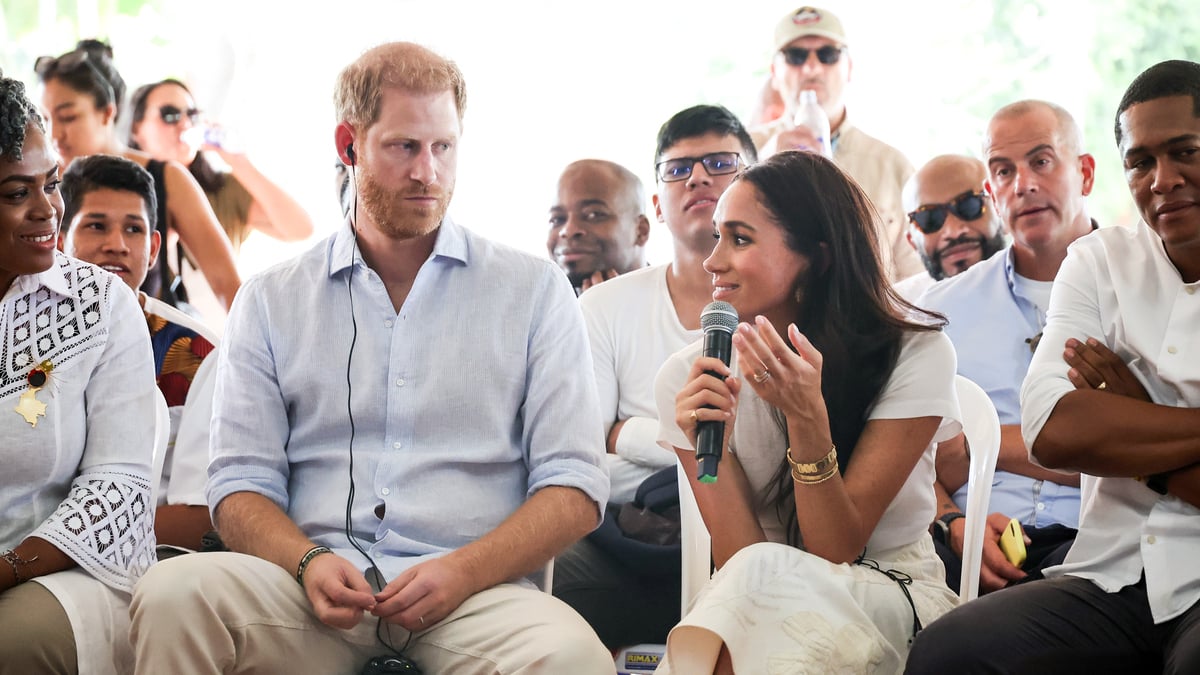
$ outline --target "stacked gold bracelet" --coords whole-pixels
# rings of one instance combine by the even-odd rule
[[[806,485],[813,485],[825,482],[837,474],[839,468],[836,451],[836,445],[833,445],[827,455],[815,463],[805,463],[797,462],[792,456],[790,446],[787,450],[786,456],[791,468],[791,474],[795,482]]]

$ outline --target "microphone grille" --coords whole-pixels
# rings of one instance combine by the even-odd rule
[[[736,310],[731,304],[721,301],[714,301],[706,306],[702,312],[700,320],[702,330],[706,332],[710,329],[721,330],[732,334],[738,326],[739,318]]]

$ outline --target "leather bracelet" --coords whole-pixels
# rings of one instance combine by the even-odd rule
[[[793,476],[806,476],[810,477],[825,476],[830,466],[837,467],[837,460],[836,445],[834,444],[829,452],[826,456],[814,463],[805,463],[797,462],[791,454],[791,447],[787,448],[786,455],[787,460],[792,468]]]
[[[332,553],[332,550],[324,546],[315,546],[306,552],[299,563],[295,577],[298,583],[303,587],[303,576],[307,568],[313,559],[322,554]]]
[[[39,556],[35,556],[28,560],[21,558],[19,554],[11,549],[0,553],[1,558],[10,564],[13,570],[15,579],[17,584],[25,583],[30,578],[23,577],[20,570],[38,560]]]
[[[957,511],[952,511],[944,514],[932,523],[930,529],[935,538],[941,541],[942,544],[950,545],[950,526],[954,521],[965,517],[964,513]]]

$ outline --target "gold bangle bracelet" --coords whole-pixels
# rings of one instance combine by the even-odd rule
[[[797,473],[793,468],[792,475],[793,479],[796,483],[806,485],[813,485],[825,482],[838,473],[838,466],[836,460],[823,474],[803,474]]]
[[[836,471],[837,461],[836,445],[834,444],[827,455],[815,463],[805,463],[797,462],[792,456],[790,446],[786,452],[786,456],[787,460],[791,466],[793,475],[814,476],[823,476],[832,465]]]

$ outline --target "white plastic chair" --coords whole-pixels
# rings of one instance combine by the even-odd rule
[[[963,419],[963,430],[969,444],[970,463],[959,601],[964,603],[977,597],[985,532],[993,478],[1000,448],[1000,422],[993,403],[981,387],[965,377],[956,375],[956,388]]]
[[[159,504],[159,496],[165,487],[163,479],[163,475],[166,458],[169,453],[169,442],[171,438],[171,414],[163,395],[155,385],[156,405],[156,417],[154,443],[154,452],[152,461],[151,484],[151,500],[152,508],[156,508]]]
[[[711,538],[703,521],[699,508],[683,465],[677,461],[676,465],[680,506],[682,575],[681,582],[681,619],[689,611],[696,596],[711,578]]]

